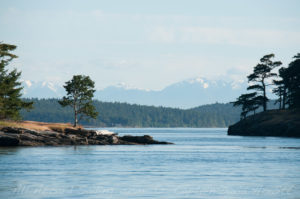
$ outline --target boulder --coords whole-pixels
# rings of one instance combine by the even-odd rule
[[[27,129],[20,128],[8,127],[4,127],[0,129],[2,130],[0,131],[2,131],[6,133],[21,134]]]
[[[113,135],[114,136],[109,136],[109,140],[110,144],[118,144],[119,142],[119,141],[118,137]]]
[[[152,137],[148,135],[138,136],[125,135],[125,136],[118,138],[124,141],[129,142],[140,144],[171,144],[173,143],[163,142],[157,141],[152,138]]]
[[[0,134],[0,146],[18,146],[18,145],[20,141],[17,136],[5,135]]]
[[[97,130],[95,131],[96,135],[118,135],[116,133],[106,130]]]
[[[66,128],[64,131],[65,134],[73,134],[82,136],[91,137],[89,136],[94,136],[96,135],[96,131],[92,130],[78,129]]]

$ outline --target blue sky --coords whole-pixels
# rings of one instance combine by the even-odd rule
[[[69,79],[75,74],[82,74],[89,75],[96,83],[97,89],[123,82],[133,87],[145,89],[161,89],[168,85],[182,80],[199,76],[211,79],[230,79],[237,80],[245,78],[262,56],[268,53],[275,53],[276,59],[282,61],[286,66],[291,60],[292,56],[300,51],[300,1],[294,0],[253,0],[249,1],[233,0],[196,1],[156,0],[147,1],[139,0],[82,1],[48,0],[43,1],[21,0],[3,0],[0,6],[0,41],[18,45],[16,53],[20,57],[14,62],[14,66],[23,71],[22,79],[27,80],[42,81],[46,80],[61,84]]]

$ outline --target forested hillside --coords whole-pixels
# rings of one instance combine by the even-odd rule
[[[202,106],[195,108],[186,110],[173,108],[157,107],[151,106],[133,105],[125,103],[117,103],[94,101],[94,105],[99,113],[97,120],[82,121],[81,124],[95,126],[105,126],[110,127],[115,126],[138,127],[225,127],[238,121],[240,112],[239,108],[233,108],[231,104],[221,104],[217,103],[215,104]],[[34,109],[29,112],[22,111],[23,120],[31,120],[47,122],[73,122],[73,114],[71,108],[63,108],[58,104],[57,99],[29,99],[34,102]]]

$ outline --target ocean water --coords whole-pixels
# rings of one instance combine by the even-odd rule
[[[174,142],[174,145],[122,146],[75,146],[53,147],[30,147],[0,148],[0,199],[19,198],[83,198],[87,199],[94,198],[116,198],[120,199],[131,198],[176,198],[180,199],[187,198],[209,198],[213,199],[224,198],[228,199],[253,198],[262,199],[269,198],[300,199],[300,139],[288,138],[226,136],[227,129],[152,128],[137,129],[123,128],[125,129],[108,129],[117,132],[121,135],[128,134],[139,135],[148,134],[159,140]]]

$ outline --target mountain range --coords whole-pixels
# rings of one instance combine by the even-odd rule
[[[228,80],[211,80],[200,77],[189,79],[179,82],[170,85],[161,90],[144,90],[135,88],[131,88],[123,84],[111,86],[95,91],[95,99],[108,102],[125,102],[133,104],[149,105],[169,107],[186,108],[196,107],[200,105],[209,104],[217,102],[222,103],[226,103],[234,100],[242,93],[246,92],[247,82],[242,80],[238,81]],[[65,95],[64,88],[60,85],[45,81],[43,82],[35,82],[27,80],[23,81],[24,91],[23,96],[26,98],[60,98]]]

